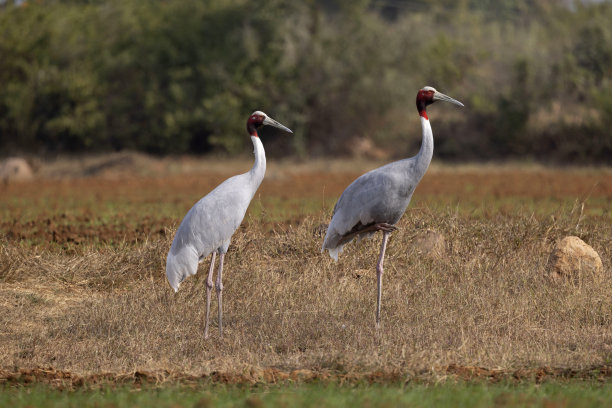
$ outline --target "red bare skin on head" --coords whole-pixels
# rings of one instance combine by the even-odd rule
[[[265,118],[263,115],[256,114],[252,114],[247,121],[247,130],[250,136],[253,136],[258,137],[257,128],[258,127],[262,125]]]
[[[417,94],[416,101],[416,105],[420,116],[428,120],[428,117],[426,111],[426,107],[434,102],[434,91],[430,90],[420,90]]]

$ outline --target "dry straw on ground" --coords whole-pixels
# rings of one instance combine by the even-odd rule
[[[164,280],[164,259],[173,234],[132,245],[84,250],[81,254],[54,253],[8,241],[0,241],[0,367],[53,367],[78,373],[168,369],[186,372],[240,371],[251,366],[343,371],[369,371],[381,368],[406,371],[456,364],[506,368],[549,366],[577,368],[609,363],[612,358],[612,280],[584,281],[580,287],[545,279],[545,267],[556,238],[575,232],[576,218],[571,214],[554,218],[527,214],[468,216],[447,209],[436,211],[421,208],[409,210],[390,240],[384,278],[382,328],[378,334],[374,328],[375,290],[375,265],[380,237],[347,247],[337,263],[320,253],[320,225],[328,220],[329,214],[310,216],[298,223],[262,223],[248,220],[236,233],[225,263],[224,294],[226,333],[222,340],[213,329],[211,339],[203,340],[205,285],[203,272],[187,280],[175,295]],[[608,273],[612,254],[612,235],[608,225],[594,223],[583,229],[583,238],[592,244],[604,261],[604,273]],[[419,255],[410,246],[414,237],[428,229],[439,231],[446,237],[446,256],[438,259]]]

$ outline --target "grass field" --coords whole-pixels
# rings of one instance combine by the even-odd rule
[[[612,353],[612,281],[609,274],[612,257],[612,172],[608,169],[553,169],[534,166],[433,166],[424,178],[388,247],[383,292],[382,329],[377,333],[374,326],[376,260],[380,237],[348,246],[337,264],[319,250],[334,201],[354,178],[377,163],[321,162],[308,164],[272,163],[226,258],[224,278],[226,336],[219,338],[214,321],[211,339],[203,340],[204,288],[203,267],[174,294],[164,279],[165,257],[179,221],[192,204],[226,177],[249,168],[250,161],[159,160],[127,156],[121,160],[75,161],[43,166],[38,172],[48,176],[29,183],[0,185],[0,360],[0,382],[19,387],[0,396],[27,401],[32,385],[42,383],[55,388],[79,389],[81,385],[133,384],[145,378],[147,384],[164,384],[147,399],[183,393],[171,385],[203,379],[211,384],[271,385],[271,392],[257,396],[280,404],[286,389],[273,383],[321,381],[336,384],[364,381],[371,385],[337,391],[338,398],[367,400],[373,386],[378,394],[409,404],[411,398],[452,398],[454,380],[468,380],[466,387],[482,405],[510,392],[508,399],[526,398],[538,407],[550,399],[572,407],[577,394],[590,401],[610,400]],[[582,276],[577,284],[546,279],[547,260],[556,239],[576,234],[601,254],[604,276]],[[445,243],[440,253],[426,254],[416,243],[429,229],[443,234]],[[318,404],[301,385],[293,391],[302,407]],[[250,398],[238,388],[227,390],[228,400]],[[385,388],[386,383],[419,381],[419,386]],[[186,393],[183,407],[201,400],[198,393]],[[535,385],[554,381],[548,391]],[[432,385],[450,382],[441,392]],[[510,384],[487,388],[487,383],[500,382]],[[320,398],[326,398],[327,385],[320,390]],[[213,393],[215,403],[226,401]],[[124,398],[139,398],[126,391]]]
[[[337,384],[291,384],[271,386],[240,387],[234,386],[204,385],[189,388],[176,386],[138,389],[130,388],[66,391],[37,387],[6,389],[0,395],[0,405],[16,408],[37,406],[54,407],[128,407],[153,406],[162,408],[192,407],[196,408],[219,407],[359,407],[462,407],[471,408],[496,406],[501,407],[545,407],[550,408],[573,407],[579,408],[588,407],[598,408],[607,405],[612,399],[612,387],[588,383],[554,383],[541,385],[529,384],[509,384],[465,383],[432,385],[428,384],[387,384],[342,386]]]

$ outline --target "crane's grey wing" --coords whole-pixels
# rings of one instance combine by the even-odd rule
[[[355,237],[359,239],[364,236],[358,232],[376,223],[383,223],[395,224],[401,217],[405,211],[417,183],[412,183],[405,173],[396,170],[395,166],[387,165],[367,173],[358,178],[345,190],[334,208],[334,212],[323,243],[322,250],[328,249],[331,257],[336,260],[343,247]],[[342,239],[353,235],[349,240]],[[367,232],[366,236],[370,235],[374,232]]]
[[[241,223],[254,193],[248,186],[245,179],[245,174],[228,179],[196,203],[185,216],[178,229],[167,257],[166,268],[166,275],[171,286],[176,291],[183,280],[196,273],[199,260],[206,257],[215,250],[220,249],[226,251],[232,236]]]

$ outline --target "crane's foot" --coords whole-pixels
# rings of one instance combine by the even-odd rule
[[[392,232],[398,230],[398,229],[399,228],[394,225],[386,223],[378,223],[373,226],[375,230],[386,232]]]
[[[364,227],[358,227],[362,225],[359,222],[358,226],[354,227],[352,231],[344,235],[339,241],[338,246],[349,242],[358,235],[378,231],[388,232],[392,232],[398,230],[399,228],[391,224],[386,223],[382,223],[370,224]]]

